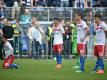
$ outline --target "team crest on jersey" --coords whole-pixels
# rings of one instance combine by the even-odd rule
[[[77,27],[82,27],[82,24],[78,24]]]
[[[78,29],[77,27],[78,31],[81,30],[82,26],[82,24],[79,24],[77,25]]]
[[[96,28],[96,32],[98,32],[98,33],[102,31],[103,29],[103,27],[101,26],[97,26]]]

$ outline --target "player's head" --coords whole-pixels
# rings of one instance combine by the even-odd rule
[[[95,17],[95,23],[97,23],[98,24],[101,20],[101,14],[97,14],[93,17]]]
[[[54,25],[56,26],[60,24],[60,19],[58,18],[54,18]]]
[[[58,18],[54,18],[54,24],[56,21],[56,23],[60,21],[60,19]]]
[[[79,12],[78,13],[77,12],[75,16],[77,21],[81,20],[82,18],[82,14],[83,13]]]

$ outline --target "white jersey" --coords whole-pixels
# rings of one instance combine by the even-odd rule
[[[53,41],[53,45],[62,44],[63,44],[63,33],[65,33],[64,28],[61,26],[57,26],[59,27],[54,27],[52,28],[53,30],[52,34],[53,33],[54,40]]]
[[[95,45],[105,45],[106,41],[105,32],[103,32],[107,30],[107,26],[104,22],[100,21],[102,22],[97,26],[95,28],[96,33],[95,40]]]
[[[86,30],[84,30],[88,27],[85,21],[82,20],[80,23],[77,23],[77,43],[84,44],[86,44],[86,38],[82,43],[81,40],[82,39],[84,38],[86,34]]]
[[[13,49],[11,45],[7,40],[6,43],[4,45],[5,57],[6,59],[9,55],[13,55]]]

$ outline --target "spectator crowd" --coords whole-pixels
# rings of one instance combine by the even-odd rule
[[[32,16],[29,10],[29,7],[79,7],[81,8],[86,7],[84,8],[95,6],[93,7],[97,7],[106,6],[107,1],[105,0],[70,0],[0,0],[0,35],[4,35],[14,48],[14,52],[19,53],[25,53],[22,51],[27,51],[26,54],[27,52],[30,57],[35,57],[35,53],[37,58],[42,57],[42,54],[48,52],[48,58],[52,58],[53,53],[52,52],[52,41],[53,39],[51,33],[51,28],[54,24],[55,20],[54,21],[51,25],[50,24],[45,32],[43,28],[39,23],[38,19],[36,17],[32,17]],[[66,35],[64,35],[64,52],[62,52],[67,54],[64,54],[65,59],[66,58],[69,58],[70,56],[71,51],[70,51],[72,47],[72,30],[75,25],[73,26],[71,25],[71,21],[69,20],[60,20],[60,23],[63,25]],[[11,15],[9,19],[5,18],[5,11],[6,7],[11,7]],[[2,41],[0,44],[1,49],[0,51],[2,51]],[[35,52],[34,50],[36,50],[36,54]],[[36,34],[38,35],[33,35]],[[48,46],[47,44],[48,42]],[[1,53],[0,55],[2,55]]]

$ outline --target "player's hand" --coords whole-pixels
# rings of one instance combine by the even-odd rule
[[[82,42],[86,39],[83,38],[81,38],[80,41]]]

